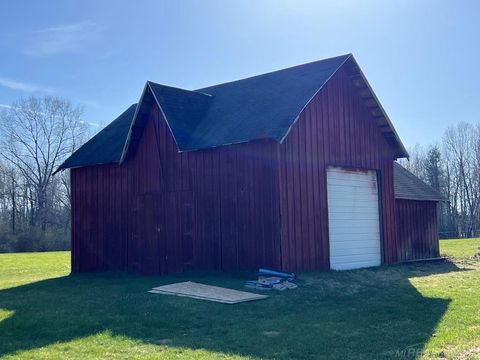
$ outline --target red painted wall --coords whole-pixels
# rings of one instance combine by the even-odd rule
[[[112,164],[72,169],[72,271],[128,270],[151,274],[162,274],[194,269],[219,270],[257,268],[261,266],[297,270],[329,268],[328,239],[328,219],[326,185],[326,166],[333,165],[378,170],[381,176],[382,206],[385,262],[390,263],[397,261],[395,206],[393,195],[393,154],[344,70],[340,69],[304,110],[282,145],[270,139],[206,150],[179,153],[169,129],[155,105],[147,113],[143,129],[136,131],[134,151],[123,165]]]
[[[422,259],[434,258],[439,256],[439,240],[437,218],[437,203],[433,201],[421,201],[397,199],[396,202],[397,222],[398,240],[398,261],[404,261]]]
[[[345,70],[341,68],[314,98],[305,109],[280,148],[279,156],[280,162],[280,200],[282,224],[282,264],[285,269],[299,269],[306,270],[329,267],[328,219],[326,175],[326,170],[329,165],[363,169],[374,169],[380,173],[380,189],[382,196],[382,203],[384,258],[384,263],[394,263],[397,259],[395,209],[393,183],[393,166],[394,154],[384,138]]]
[[[279,212],[275,161],[277,144],[269,140],[265,140],[214,149],[178,154],[176,145],[167,125],[156,107],[151,110],[134,154],[122,165],[110,164],[75,169],[71,169],[72,193],[72,271],[128,270],[151,274],[180,272],[191,268],[211,270],[230,269],[250,269],[261,266],[280,267],[279,240]]]

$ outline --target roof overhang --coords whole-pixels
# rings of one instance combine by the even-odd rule
[[[147,81],[142,92],[138,105],[130,126],[129,130],[122,153],[119,163],[122,164],[125,160],[128,154],[131,144],[135,129],[140,127],[143,125],[139,125],[139,117],[141,116],[146,100],[153,99],[153,103],[157,105],[162,117],[165,121],[175,142],[177,146],[178,151],[181,152],[181,147],[179,142],[176,136],[161,104],[152,86],[150,81]],[[190,90],[179,89],[186,92]],[[212,95],[204,94],[210,96]]]
[[[155,103],[158,107],[170,130],[171,134],[178,146],[175,136],[173,132],[161,106],[153,90],[150,85],[150,81],[147,81],[142,92],[138,105],[131,123],[129,131],[125,143],[119,163],[122,164],[125,160],[127,156],[131,142],[132,142],[132,136],[134,132],[136,127],[138,127],[138,118],[140,115],[144,105],[147,96],[151,96]]]
[[[352,80],[354,85],[358,90],[361,98],[369,111],[375,120],[376,123],[388,143],[396,149],[395,153],[396,159],[401,158],[409,158],[409,155],[406,149],[394,127],[390,119],[373,90],[364,74],[355,59],[352,54],[344,65],[347,72]]]
[[[139,101],[134,114],[128,133],[123,149],[121,157],[119,161],[119,165],[123,163],[126,157],[127,151],[131,141],[132,135],[136,121],[139,111],[142,106],[144,98],[148,88],[149,88],[148,82],[147,81],[144,87]]]

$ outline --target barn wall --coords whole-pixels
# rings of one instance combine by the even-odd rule
[[[383,137],[344,70],[340,69],[304,110],[281,145],[268,139],[207,150],[179,153],[170,131],[156,106],[145,112],[148,116],[132,153],[122,165],[111,164],[72,169],[72,271],[125,270],[156,274],[179,272],[188,269],[251,269],[261,266],[280,267],[286,270],[309,270],[329,267],[328,222],[326,170],[329,165],[378,170],[382,202],[384,261],[389,264],[397,261],[397,230],[393,192],[393,152]]]
[[[280,199],[282,225],[281,244],[283,269],[304,270],[323,268],[329,268],[328,222],[326,170],[329,165],[378,170],[380,177],[380,187],[382,198],[384,257],[385,263],[394,263],[397,257],[396,238],[395,207],[393,191],[393,166],[394,154],[379,130],[374,119],[363,103],[346,72],[341,68],[315,97],[304,110],[286,138],[279,148],[280,167],[279,171]]]
[[[276,166],[278,145],[272,141],[259,141],[216,149],[179,153],[169,129],[155,105],[151,111],[134,152],[123,165],[112,164],[72,169],[72,271],[126,270],[152,274],[174,273],[190,269],[220,270],[225,269],[250,269],[261,266],[280,267],[279,221],[278,190]]]
[[[397,225],[398,261],[407,261],[412,260],[434,258],[439,256],[439,240],[437,218],[437,203],[433,201],[421,201],[396,199]]]

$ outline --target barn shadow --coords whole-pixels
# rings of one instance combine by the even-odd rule
[[[283,293],[275,292],[268,300],[232,305],[226,305],[183,298],[148,294],[146,290],[158,285],[185,279],[241,289],[244,274],[188,275],[160,278],[120,274],[97,274],[75,275],[41,281],[0,291],[0,308],[11,311],[11,315],[0,322],[0,355],[43,347],[56,343],[66,342],[107,331],[113,335],[121,335],[148,343],[264,358],[395,358],[416,357],[420,352],[408,350],[413,347],[420,351],[429,339],[447,309],[450,300],[424,297],[408,280],[413,277],[460,271],[454,264],[448,263],[385,267],[345,272],[319,272],[302,274],[299,289]]]

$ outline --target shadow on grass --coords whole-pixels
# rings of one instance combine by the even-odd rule
[[[225,353],[270,358],[354,358],[358,359],[414,357],[418,354],[401,352],[413,346],[420,350],[431,336],[437,324],[447,309],[450,300],[424,297],[409,283],[409,278],[458,271],[454,263],[397,266],[342,272],[322,272],[301,274],[298,289],[293,291],[269,293],[271,297],[266,300],[234,305],[226,305],[184,298],[147,294],[147,290],[154,286],[176,281],[190,280],[241,289],[243,276],[238,274],[205,275],[191,274],[159,278],[120,274],[90,274],[74,275],[42,281],[0,291],[0,308],[13,311],[12,315],[0,322],[0,354],[8,354],[84,337],[108,330],[114,335],[122,335],[148,343],[195,349],[199,348]]]

